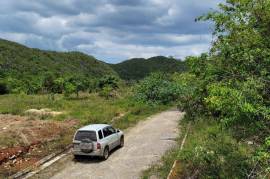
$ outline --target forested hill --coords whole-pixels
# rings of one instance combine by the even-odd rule
[[[0,78],[5,78],[10,77],[18,79],[29,78],[36,78],[41,76],[47,73],[55,74],[59,76],[75,75],[79,76],[92,77],[100,77],[107,74],[116,74],[110,66],[103,62],[99,61],[93,57],[77,52],[64,52],[42,51],[43,50],[29,48],[20,44],[0,39]]]
[[[167,72],[165,73],[181,72],[186,70],[186,67],[185,62],[171,58],[169,58],[162,56],[158,56],[147,59],[141,58],[136,58],[125,61],[118,64],[112,64],[111,66],[119,75],[122,79],[129,80],[138,80],[143,78],[153,72]]]

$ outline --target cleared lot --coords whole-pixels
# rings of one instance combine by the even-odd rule
[[[72,142],[70,138],[75,129],[72,128],[77,125],[77,121],[73,120],[65,121],[66,122],[49,121],[34,119],[27,117],[18,116],[14,115],[2,115],[1,113],[0,118],[0,178],[13,174],[32,165],[40,159],[54,151],[66,146],[66,144]]]

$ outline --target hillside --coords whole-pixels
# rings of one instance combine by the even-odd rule
[[[89,77],[100,77],[107,74],[117,74],[108,65],[103,62],[99,61],[93,57],[84,54],[79,52],[64,52],[42,51],[43,50],[29,48],[20,44],[0,39],[0,78],[12,77],[13,78],[19,79],[23,78],[27,76],[32,76],[39,77],[48,72],[59,75],[59,76],[74,75]]]
[[[153,72],[167,72],[165,73],[181,72],[186,70],[186,67],[185,62],[180,61],[172,58],[169,58],[161,56],[156,56],[158,57],[153,57],[148,59],[140,58],[136,58],[125,61],[118,64],[111,64],[111,66],[119,75],[122,79],[129,80],[138,80],[143,78]]]

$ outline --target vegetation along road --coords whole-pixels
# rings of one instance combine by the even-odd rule
[[[101,161],[96,159],[82,158],[77,161],[74,160],[72,155],[63,158],[59,161],[33,177],[34,178],[46,178],[51,177],[56,179],[65,178],[135,178],[139,178],[142,171],[148,168],[152,164],[158,161],[165,152],[175,144],[175,139],[178,135],[178,122],[182,115],[183,114],[176,110],[169,110],[153,116],[125,132],[125,145],[124,147],[113,152],[107,161]]]

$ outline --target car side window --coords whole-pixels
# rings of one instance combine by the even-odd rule
[[[101,130],[99,130],[98,133],[99,139],[102,139],[103,137],[103,135]]]
[[[107,127],[103,129],[103,131],[104,137],[106,137],[110,135],[110,132]]]
[[[107,127],[103,129],[104,138],[105,137],[110,136],[111,135],[117,132],[116,131],[114,128],[110,127]]]
[[[116,130],[112,127],[108,127],[109,132],[110,130],[110,135],[116,133]]]

